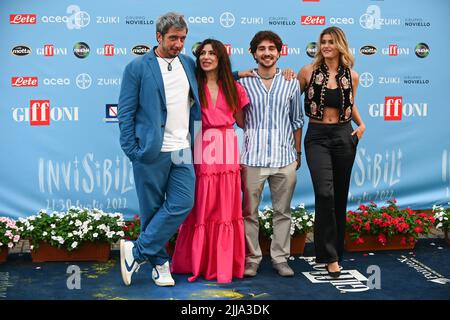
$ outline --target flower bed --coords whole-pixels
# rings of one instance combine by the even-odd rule
[[[14,247],[15,244],[20,241],[19,227],[17,226],[15,221],[9,218],[5,217],[0,217],[0,263],[6,262],[7,258],[9,249]]]
[[[125,224],[121,213],[105,213],[99,209],[71,208],[67,212],[47,214],[43,209],[36,215],[30,216],[26,218],[19,218],[17,224],[23,238],[29,239],[32,253],[32,257],[38,257],[36,261],[71,261],[92,260],[103,261],[106,259],[93,257],[91,254],[83,255],[82,254],[90,244],[96,244],[96,246],[107,247],[109,257],[109,249],[111,244],[116,242],[125,235],[123,229]],[[44,252],[51,253],[46,255],[39,251],[42,245]],[[47,250],[50,248],[63,250]],[[58,259],[56,255],[60,256]]]
[[[441,230],[444,232],[444,236],[447,243],[450,244],[449,234],[450,226],[450,201],[447,205],[447,209],[442,206],[433,206],[433,210],[435,221],[435,225],[436,229]]]
[[[379,207],[373,201],[368,205],[360,205],[356,211],[350,211],[347,213],[346,236],[346,250],[350,251],[371,250],[410,249],[414,247],[415,243],[420,235],[424,235],[429,233],[434,223],[435,218],[425,213],[415,212],[409,208],[403,209],[399,209],[396,203],[395,199],[387,201],[387,206]]]
[[[314,221],[314,213],[308,212],[305,208],[304,204],[301,204],[291,210],[291,227],[290,231],[291,239],[291,254],[303,254],[307,233],[313,231]],[[267,206],[263,210],[259,212],[260,238],[260,245],[263,255],[270,255],[270,245],[273,233],[273,209]]]

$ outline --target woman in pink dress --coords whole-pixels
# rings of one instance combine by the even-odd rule
[[[240,165],[237,137],[233,126],[235,122],[242,128],[244,124],[244,114],[242,108],[250,103],[244,88],[233,79],[229,57],[223,44],[217,40],[207,39],[197,48],[197,76],[202,113],[202,131],[196,138],[194,156],[194,166],[196,173],[195,203],[193,209],[185,221],[180,227],[172,262],[172,272],[177,273],[192,273],[188,280],[192,282],[201,276],[208,280],[217,279],[218,284],[231,282],[233,277],[242,278],[245,264],[245,237],[242,213]]]

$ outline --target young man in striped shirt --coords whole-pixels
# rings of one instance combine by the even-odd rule
[[[265,181],[269,182],[274,213],[273,222],[273,236],[270,250],[273,267],[281,276],[292,276],[295,274],[286,261],[290,254],[291,201],[296,182],[296,170],[301,166],[301,141],[303,122],[300,87],[296,79],[286,80],[277,66],[277,61],[280,57],[282,46],[282,41],[278,35],[271,31],[260,31],[253,38],[250,44],[250,50],[258,65],[254,72],[254,77],[241,78],[240,83],[246,88],[251,104],[245,111],[244,144],[241,156],[242,172],[242,183],[244,195],[243,214],[244,218],[247,248],[246,264],[244,276],[255,276],[262,258],[258,237],[259,229],[258,210]]]

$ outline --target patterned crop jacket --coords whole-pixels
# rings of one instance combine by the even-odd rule
[[[320,120],[323,120],[323,115],[325,92],[329,78],[329,73],[328,68],[324,62],[321,66],[313,71],[309,84],[305,90],[305,96],[304,103],[305,113],[308,117]],[[339,110],[339,122],[344,123],[350,121],[352,118],[353,96],[353,91],[351,73],[350,69],[339,65],[336,77],[336,82],[340,90],[341,104]]]

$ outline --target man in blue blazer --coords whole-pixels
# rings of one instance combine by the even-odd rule
[[[130,285],[132,276],[144,262],[150,262],[153,266],[152,277],[157,286],[171,286],[175,284],[170,272],[169,257],[164,247],[191,210],[194,202],[195,180],[192,157],[194,121],[200,121],[201,117],[198,90],[195,74],[195,63],[191,58],[180,53],[183,48],[188,29],[183,16],[170,12],[159,17],[156,23],[156,34],[158,46],[146,54],[135,59],[126,66],[123,76],[118,108],[121,147],[133,164],[134,178],[139,203],[141,223],[141,234],[136,241],[120,241],[120,250],[122,279],[126,285]]]

